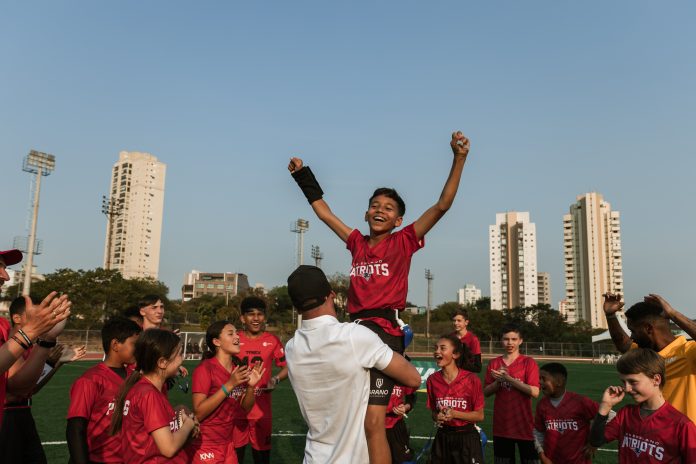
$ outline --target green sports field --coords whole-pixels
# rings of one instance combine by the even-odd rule
[[[80,362],[64,366],[34,399],[33,413],[50,463],[67,463],[68,459],[67,447],[65,443],[65,417],[68,406],[70,386],[75,379],[95,362]],[[273,463],[299,463],[302,459],[306,429],[290,385],[287,381],[282,383],[273,394],[274,421],[273,426],[274,433],[272,459]],[[608,384],[616,384],[618,378],[614,366],[574,363],[564,363],[569,371],[569,389],[589,396],[597,401]],[[419,392],[415,409],[407,419],[412,435],[412,445],[417,451],[424,445],[433,428],[429,413],[425,407],[425,394]],[[598,452],[594,461],[598,463],[617,463],[617,454],[613,443]],[[493,398],[486,399],[485,420],[482,426],[487,435],[491,437]],[[185,395],[175,387],[170,393],[171,404],[190,404],[190,394]],[[492,462],[492,444],[488,444],[486,454],[487,462]],[[185,364],[191,373],[197,362],[188,360]],[[246,462],[251,463],[251,453],[247,452]]]

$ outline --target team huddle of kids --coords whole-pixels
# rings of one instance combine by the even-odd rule
[[[182,341],[176,332],[162,328],[165,308],[158,296],[148,296],[121,315],[105,320],[101,333],[105,359],[83,373],[71,387],[66,435],[72,463],[242,463],[248,444],[256,464],[270,462],[272,422],[271,395],[277,384],[288,377],[308,428],[304,456],[305,463],[413,463],[426,456],[411,447],[406,420],[413,409],[422,377],[403,354],[413,334],[398,316],[405,307],[411,256],[425,245],[425,236],[452,206],[469,151],[469,140],[457,131],[451,136],[452,164],[439,199],[412,223],[402,227],[406,204],[394,189],[378,188],[370,198],[364,218],[370,228],[367,236],[342,222],[329,207],[315,174],[297,157],[287,167],[317,216],[344,242],[352,257],[347,307],[351,322],[338,322],[333,304],[335,295],[321,269],[301,265],[288,279],[288,292],[303,321],[285,349],[278,338],[265,330],[267,308],[264,300],[250,295],[240,303],[241,321],[214,321],[206,330],[206,353],[191,375],[192,409],[171,406],[167,393],[172,388],[188,389],[188,373],[182,365]],[[469,328],[469,316],[463,309],[452,316],[453,332],[439,337],[432,353],[439,370],[426,379],[427,402],[436,430],[428,450],[430,463],[483,463],[486,437],[477,425],[484,420],[484,398],[494,396],[492,440],[495,464],[514,463],[518,453],[522,463],[590,463],[598,446],[617,440],[619,463],[696,463],[696,342],[671,334],[670,321],[695,338],[696,325],[655,294],[625,311],[630,335],[625,333],[616,315],[623,307],[620,295],[606,294],[604,308],[613,341],[623,354],[616,366],[621,384],[606,388],[599,402],[566,389],[569,374],[563,365],[554,361],[538,367],[534,359],[519,353],[524,334],[513,324],[500,330],[504,354],[487,362],[483,383],[477,374],[483,370],[479,340]],[[30,411],[30,398],[61,365],[83,357],[84,349],[62,350],[56,342],[70,313],[70,300],[53,293],[40,303],[25,297],[13,303],[12,326],[0,323],[0,391],[5,404],[0,452],[0,462],[46,462]],[[0,252],[0,284],[6,280],[5,267],[21,261],[21,252]],[[54,372],[39,372],[50,354]],[[613,410],[629,394],[636,403]],[[532,399],[544,393],[533,412]]]

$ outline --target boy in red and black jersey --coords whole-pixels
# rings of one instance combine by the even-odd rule
[[[399,463],[413,460],[413,451],[410,446],[410,435],[404,419],[413,408],[416,400],[416,389],[400,385],[395,385],[392,390],[390,400],[387,406],[387,413],[385,421],[387,437],[390,448],[393,463]]]
[[[455,334],[466,347],[468,348],[472,358],[470,370],[477,373],[481,372],[482,366],[481,348],[479,339],[469,328],[469,318],[468,311],[462,308],[456,311],[452,317],[453,326],[455,330]]]
[[[238,365],[247,365],[250,369],[259,362],[268,367],[255,389],[256,402],[248,413],[235,417],[234,424],[233,440],[239,462],[243,462],[247,444],[251,443],[254,464],[265,464],[270,462],[272,423],[271,392],[279,382],[287,378],[288,372],[286,365],[284,349],[280,340],[274,335],[265,331],[267,304],[262,298],[250,296],[243,299],[240,305],[241,314],[240,318],[245,330],[239,332],[240,342],[240,352],[237,356],[236,361]],[[282,369],[273,377],[271,366],[274,364]]]
[[[515,463],[515,446],[517,446],[523,463],[539,463],[539,458],[534,446],[533,436],[534,422],[532,412],[532,399],[539,396],[539,373],[537,364],[532,358],[520,354],[519,348],[523,341],[519,327],[508,325],[501,330],[505,355],[490,360],[486,373],[483,392],[486,397],[495,395],[493,419],[494,453],[496,464]]]
[[[539,373],[541,390],[545,395],[537,404],[536,408],[534,433],[535,443],[542,464],[557,463],[580,464],[588,464],[592,462],[593,449],[588,446],[589,431],[591,423],[598,411],[598,404],[589,398],[566,390],[567,374],[566,368],[561,363],[549,363],[540,367]]]
[[[618,442],[620,464],[647,463],[696,463],[696,425],[686,416],[677,410],[666,401],[662,393],[665,380],[665,360],[657,352],[647,348],[638,348],[629,351],[621,357],[617,363],[617,369],[624,386],[610,386],[605,390],[590,432],[590,444],[595,447],[614,440]],[[627,405],[618,411],[615,418],[608,422],[610,409],[621,402],[626,394],[632,396],[636,404]]]
[[[106,355],[105,360],[85,371],[73,384],[70,391],[70,403],[68,411],[66,435],[72,464],[105,463],[123,463],[123,457],[121,450],[121,437],[117,435],[111,436],[109,432],[117,394],[125,380],[132,370],[124,366],[135,363],[134,355],[135,341],[142,330],[134,321],[120,317],[116,317],[105,322],[102,331],[102,344]]]
[[[309,167],[304,167],[301,159],[292,157],[288,167],[318,217],[345,242],[352,255],[352,262],[348,295],[348,311],[352,320],[357,321],[377,333],[383,341],[395,351],[403,353],[405,347],[397,313],[405,308],[408,286],[408,276],[412,254],[423,247],[425,234],[440,220],[453,203],[469,150],[469,140],[460,132],[454,132],[450,143],[454,156],[452,166],[439,200],[415,221],[398,232],[393,231],[402,225],[405,212],[405,203],[393,188],[378,188],[371,197],[364,217],[369,226],[369,235],[365,235],[343,223],[331,210],[322,197],[323,192]],[[385,432],[385,416],[394,381],[374,368],[371,373],[370,398],[365,423],[371,464],[390,462],[389,449]]]

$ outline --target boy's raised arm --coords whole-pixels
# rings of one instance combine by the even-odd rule
[[[323,198],[323,192],[312,172],[309,167],[304,167],[301,159],[296,157],[292,157],[288,166],[288,169],[300,187],[318,218],[323,222],[346,243],[353,229],[343,223],[331,210]]]
[[[424,212],[414,224],[416,235],[419,239],[425,236],[430,229],[442,218],[452,205],[457,192],[461,176],[466,159],[469,152],[469,140],[460,132],[454,132],[450,143],[454,156],[452,166],[448,177],[439,199],[437,203]]]

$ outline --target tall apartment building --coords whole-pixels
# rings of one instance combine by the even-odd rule
[[[529,212],[508,212],[496,214],[496,224],[489,226],[490,282],[491,296],[491,309],[510,309],[520,306],[531,306],[538,303],[537,259],[536,234],[535,223],[530,223]]]
[[[467,284],[462,288],[458,289],[457,294],[457,300],[460,305],[473,305],[480,299],[482,294],[480,289],[478,289],[475,285],[471,284]]]
[[[166,165],[150,154],[146,153],[121,151],[119,155],[119,161],[113,165],[107,219],[107,227],[104,260],[104,268],[118,269],[125,278],[152,278],[157,279],[158,275],[163,214]]]
[[[239,293],[248,290],[250,287],[247,275],[240,273],[217,273],[201,272],[193,269],[192,272],[186,274],[182,290],[182,301],[186,301],[206,295],[217,297],[224,296],[228,298],[236,296]]]
[[[549,273],[543,272],[537,272],[538,284],[538,303],[541,304],[551,305],[551,294],[550,277]]]
[[[602,307],[602,295],[607,292],[624,294],[620,223],[620,212],[611,210],[611,205],[603,199],[601,194],[593,192],[577,196],[577,202],[570,206],[570,213],[563,216],[566,308],[569,320],[587,320],[594,328],[608,328]]]

